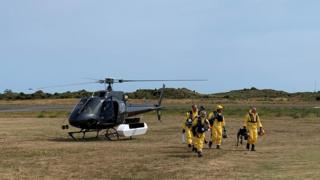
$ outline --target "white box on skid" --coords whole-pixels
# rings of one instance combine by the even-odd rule
[[[143,135],[147,133],[148,127],[146,123],[134,123],[132,124],[121,124],[117,127],[117,131],[120,136],[129,137],[134,136]]]

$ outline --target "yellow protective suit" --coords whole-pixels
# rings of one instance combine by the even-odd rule
[[[190,112],[186,113],[186,116],[184,121],[183,122],[182,127],[185,132],[186,141],[188,145],[192,145],[193,136],[192,135],[192,128],[193,120],[191,116],[190,118],[190,113],[188,113]],[[190,121],[192,122],[189,122]]]
[[[213,112],[209,114],[208,119],[211,121],[213,121],[213,124],[210,126],[211,130],[211,139],[215,144],[220,146],[222,143],[222,135],[223,129],[225,126],[225,119],[222,113],[217,113],[216,111],[216,116],[214,112]]]
[[[203,145],[204,147],[205,136],[205,132],[209,126],[209,122],[206,118],[202,117],[203,118],[198,117],[200,118],[195,119],[193,124],[193,128],[195,133],[195,138],[194,145],[198,152],[202,153]]]
[[[192,145],[193,141],[194,137],[193,139],[192,130],[192,126],[188,127],[187,126],[188,123],[187,122],[190,118],[190,113],[188,112],[187,111],[185,118],[185,119],[182,124],[182,129],[185,130],[186,142],[189,144],[187,145]],[[196,111],[190,111],[192,112],[191,116],[192,122],[192,125],[194,120],[197,116],[198,118],[198,111],[196,108]]]
[[[246,127],[249,132],[248,144],[255,145],[258,139],[258,128],[262,128],[262,124],[259,116],[258,113],[255,113],[255,114],[250,111],[246,116],[244,120],[244,122],[243,126]]]
[[[194,109],[196,110],[191,110],[192,114],[192,117],[193,123],[194,125],[194,121],[198,118],[199,114],[198,108]],[[192,132],[191,130],[191,134],[192,138],[191,138],[193,142],[194,147],[196,148],[196,145],[195,144],[197,139],[194,137]]]
[[[194,110],[196,111],[192,111],[192,119],[194,120],[198,117],[199,113],[198,115],[198,109]]]

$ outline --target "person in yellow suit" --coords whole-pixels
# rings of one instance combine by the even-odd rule
[[[192,124],[194,120],[198,117],[198,110],[197,105],[193,104],[191,109],[192,110],[188,112],[187,111],[186,116],[182,124],[182,130],[183,142],[185,139],[188,144],[188,147],[193,147],[193,151],[195,151],[195,148],[193,144],[194,140],[194,138],[192,132]]]
[[[198,155],[198,157],[202,157],[203,156],[202,153],[203,148],[205,139],[205,133],[209,128],[209,122],[207,119],[207,115],[206,111],[201,111],[200,114],[200,116],[195,120],[194,121],[192,129],[193,133],[195,137],[195,147],[197,151]]]
[[[251,145],[251,151],[255,151],[255,145],[258,139],[258,127],[259,129],[259,134],[263,134],[264,130],[263,130],[261,121],[259,116],[255,107],[252,107],[249,112],[246,116],[244,120],[243,128],[247,129],[248,133],[249,131],[249,136],[246,149],[249,150]]]
[[[217,105],[216,110],[216,111],[209,114],[208,118],[210,123],[211,135],[211,140],[209,143],[209,148],[211,148],[214,141],[215,145],[216,143],[216,148],[219,149],[220,149],[221,143],[222,145],[223,131],[226,135],[225,123],[225,119],[223,115],[223,106],[221,105]]]
[[[191,108],[192,116],[193,123],[196,119],[197,119],[199,114],[199,110],[197,106],[198,105],[193,104]],[[196,139],[193,134],[192,132],[191,136],[192,134],[192,139],[193,143],[192,147],[192,151],[197,152],[196,145]]]
[[[184,122],[183,120],[182,128],[182,132],[184,136],[185,134],[185,138],[189,148],[191,148],[193,143],[192,128],[193,121],[194,119],[192,111],[190,111],[186,113],[186,116]]]

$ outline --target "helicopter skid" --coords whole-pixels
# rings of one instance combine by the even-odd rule
[[[97,130],[79,130],[81,131],[72,132],[68,132],[68,135],[74,140],[79,140],[73,135],[76,134],[83,134],[82,137],[82,139],[86,139],[85,138],[86,133],[91,132],[96,132],[97,133],[97,137],[98,137],[99,131]]]
[[[115,128],[97,129],[82,129],[79,131],[72,132],[68,132],[68,134],[72,139],[77,141],[80,138],[77,138],[73,135],[78,134],[82,134],[82,138],[80,139],[85,139],[86,133],[93,132],[97,133],[96,134],[96,138],[98,138],[100,134],[106,139],[112,141],[121,139],[119,138],[122,137],[128,137],[132,138],[134,136],[143,135],[147,133],[148,127],[146,123],[132,123],[128,124],[121,124]]]
[[[96,138],[98,138],[100,134],[106,139],[111,141],[115,140],[119,140],[120,137],[116,129],[112,128],[109,128],[105,129],[83,129],[79,131],[72,132],[68,132],[68,134],[73,140],[77,141],[79,139],[75,137],[74,134],[82,134],[82,138],[80,139],[84,140],[86,135],[86,133],[93,132],[97,133],[96,134]]]

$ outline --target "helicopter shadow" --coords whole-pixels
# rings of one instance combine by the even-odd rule
[[[112,140],[112,141],[107,139],[101,138],[91,137],[82,139],[82,138],[73,139],[71,138],[66,138],[62,137],[60,138],[51,138],[47,139],[48,141],[55,142],[68,142],[73,143],[90,142],[114,142],[121,141],[119,142],[128,141],[133,141],[137,140],[133,138],[132,139],[128,138],[122,138],[118,140]]]

